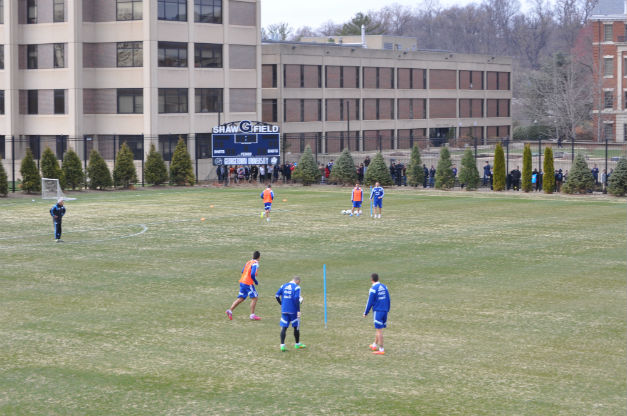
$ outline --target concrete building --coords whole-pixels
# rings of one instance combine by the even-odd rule
[[[623,142],[627,141],[627,43],[626,39],[627,31],[627,0],[600,0],[594,9],[589,20],[592,26],[593,40],[595,95],[593,106],[594,131],[599,141],[610,141]]]
[[[477,138],[481,140],[509,137],[511,130],[511,58],[435,51],[400,51],[365,48],[343,44],[294,42],[271,42],[262,44],[262,117],[263,121],[280,124],[288,151],[299,154],[307,144],[317,153],[335,153],[346,147],[354,151],[366,151],[411,148],[415,140],[429,138],[434,142],[440,142],[447,138]]]
[[[363,35],[341,36],[317,37],[304,37],[300,39],[301,42],[312,43],[329,43],[338,45],[353,46],[355,45],[370,49],[380,49],[400,51],[416,51],[418,48],[416,37],[410,37],[383,35]]]
[[[68,147],[74,148],[81,157],[93,148],[99,150],[106,160],[112,160],[121,142],[127,142],[139,160],[153,143],[168,161],[179,136],[186,140],[192,158],[207,158],[210,153],[210,131],[218,122],[256,118],[261,111],[261,87],[260,4],[255,0],[18,0],[10,1],[0,0],[0,123],[0,157],[21,159],[29,145],[37,158],[47,145],[60,157]],[[201,179],[208,172],[200,172]]]

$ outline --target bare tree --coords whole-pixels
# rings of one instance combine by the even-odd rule
[[[262,39],[266,40],[283,41],[288,40],[293,31],[293,30],[289,24],[285,22],[281,22],[279,23],[271,24],[266,27],[262,29]]]
[[[408,31],[413,19],[411,8],[395,3],[384,7],[378,11],[369,11],[368,13],[372,18],[373,22],[377,23],[383,31],[383,33],[398,36],[403,36]]]

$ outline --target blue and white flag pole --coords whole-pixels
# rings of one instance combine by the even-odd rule
[[[324,320],[325,330],[327,327],[327,294],[326,273],[326,264],[323,264],[323,283],[324,303]]]
[[[370,199],[370,216],[373,217],[373,199]],[[370,195],[372,195],[372,188],[374,187],[370,186]]]

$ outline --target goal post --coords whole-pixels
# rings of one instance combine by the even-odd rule
[[[69,198],[64,195],[60,186],[59,179],[51,178],[42,178],[41,183],[42,199],[57,200],[61,198],[65,200],[74,200],[77,198]]]

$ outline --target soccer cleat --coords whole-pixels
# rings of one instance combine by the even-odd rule
[[[230,320],[234,319],[233,318],[232,312],[231,311],[227,309],[225,313],[226,313],[226,314],[229,319]]]
[[[260,216],[260,218],[263,218],[264,216],[264,212],[262,212]]]
[[[353,213],[349,213],[351,214],[348,216],[352,217],[353,215]]]
[[[385,353],[384,351],[378,350],[377,351],[373,351],[373,354],[378,355],[384,355]]]
[[[286,352],[286,348],[285,345],[281,345],[280,348],[281,352]]]
[[[369,349],[373,351],[377,351],[378,347],[375,345],[371,345],[373,344],[369,345]]]
[[[257,321],[263,319],[261,318],[256,315],[253,315],[249,318],[252,320],[253,320]]]
[[[294,349],[302,349],[306,348],[306,345],[302,344],[294,344]]]

